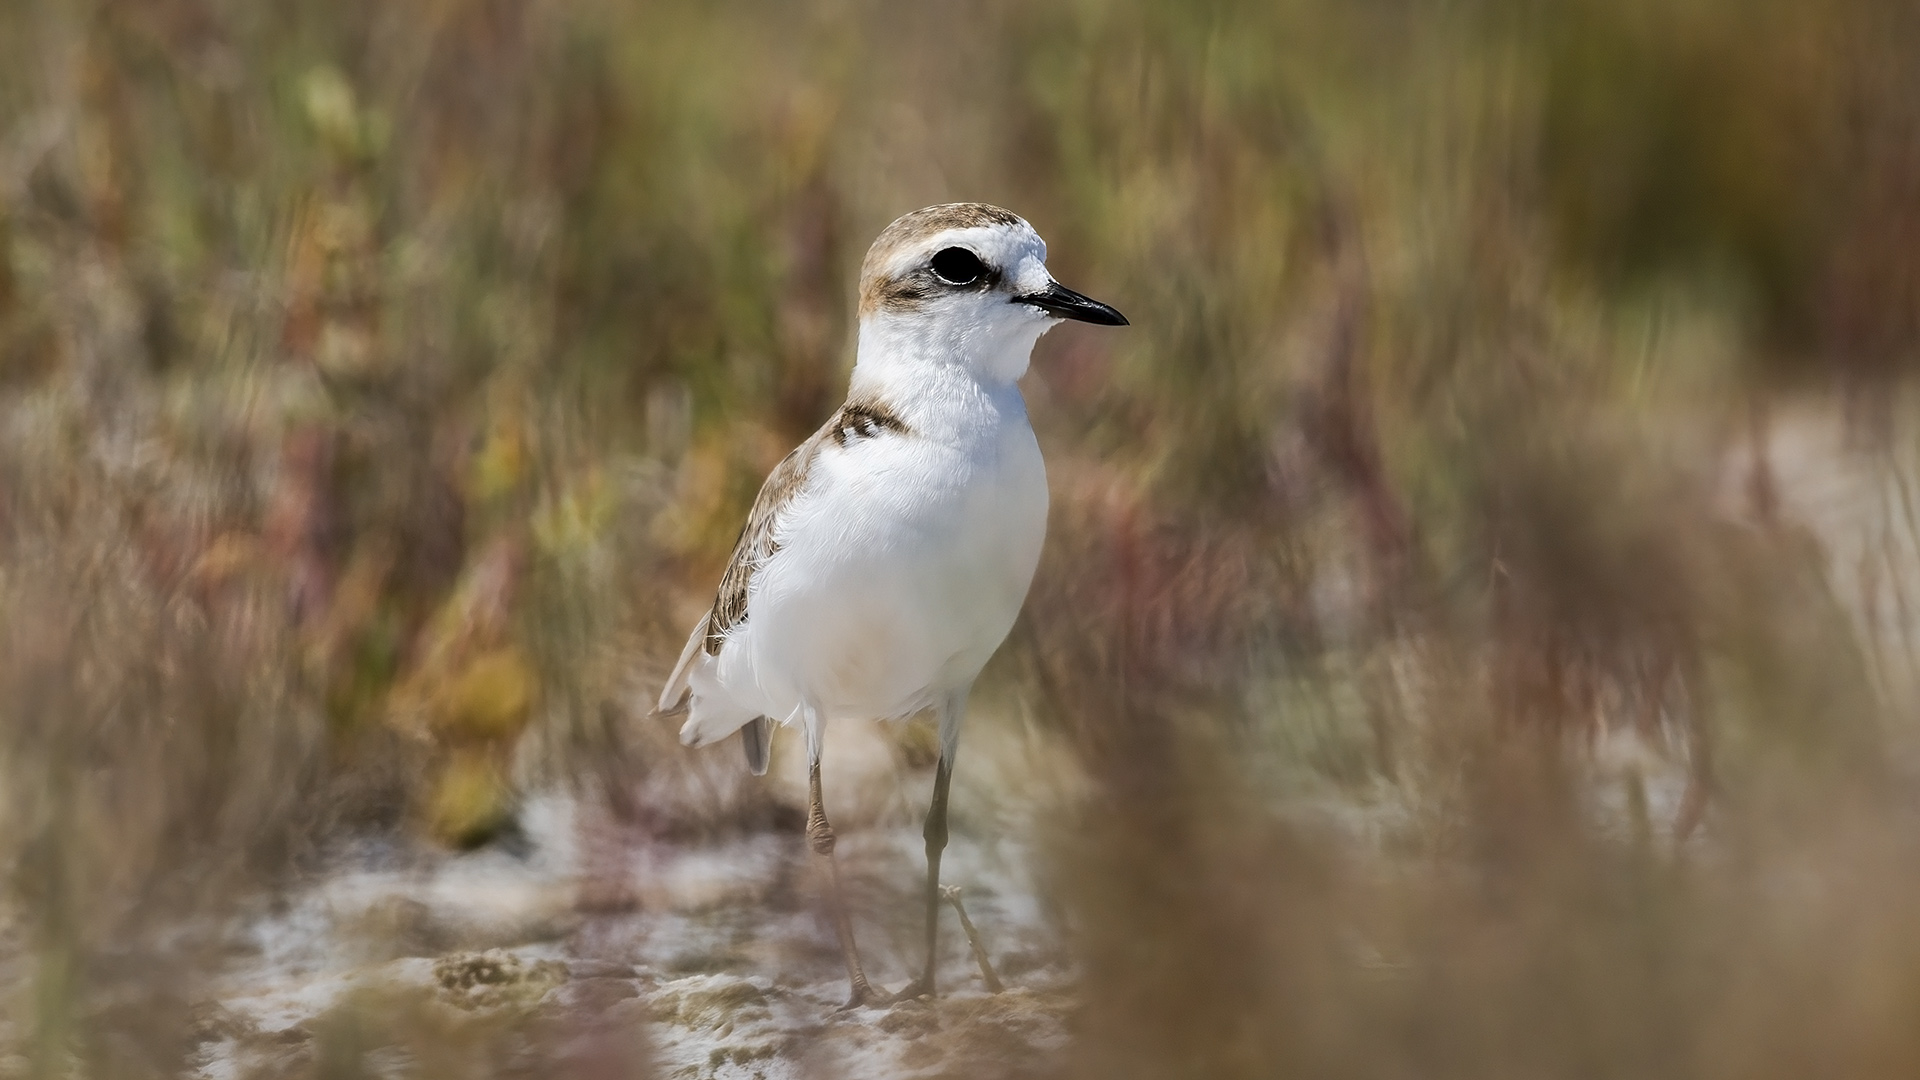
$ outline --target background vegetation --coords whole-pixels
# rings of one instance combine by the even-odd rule
[[[982,692],[1064,751],[1039,863],[1084,983],[1069,1071],[1090,1076],[1913,1076],[1920,1067],[1915,744],[1913,371],[1920,326],[1920,11],[1899,0],[1327,2],[607,3],[22,0],[0,9],[0,898],[10,1066],[26,1076],[168,1076],[179,1068],[211,948],[179,928],[216,924],[352,836],[407,829],[464,847],[510,835],[517,792],[560,784],[676,836],[784,822],[763,796],[667,797],[691,766],[644,704],[703,604],[761,476],[836,405],[850,359],[850,284],[867,241],[898,212],[960,197],[1014,207],[1048,238],[1057,275],[1129,314],[1126,333],[1057,332],[1042,344],[1027,392],[1055,482],[1052,536],[1027,614]]]

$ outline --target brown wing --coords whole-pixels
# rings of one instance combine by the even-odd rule
[[[808,439],[784,458],[768,477],[757,496],[719,585],[714,605],[706,623],[705,652],[718,656],[727,631],[735,625],[745,621],[748,591],[753,574],[779,548],[774,536],[775,527],[783,511],[803,485],[824,431]]]
[[[675,715],[685,711],[690,687],[690,677],[694,659],[699,653],[704,642],[708,625],[708,617],[704,614],[687,641],[663,690],[655,710],[655,715]]]
[[[883,402],[870,396],[847,401],[816,433],[784,458],[768,477],[758,495],[720,583],[712,610],[707,620],[704,649],[710,655],[718,656],[728,629],[747,620],[747,597],[752,575],[779,549],[773,533],[781,514],[801,488],[822,445],[830,439],[840,447],[885,433],[910,434],[910,428]]]

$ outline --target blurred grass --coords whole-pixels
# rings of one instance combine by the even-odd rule
[[[956,197],[1005,203],[1043,231],[1061,278],[1128,311],[1129,333],[1050,337],[1027,389],[1055,479],[1054,536],[1003,682],[1072,746],[1092,789],[1046,850],[1087,988],[1075,1059],[1089,1076],[1913,1075],[1920,976],[1904,906],[1920,874],[1911,831],[1914,559],[1910,370],[1920,338],[1920,13],[1904,3],[1326,3],[778,4],[31,2],[0,11],[0,844],[8,941],[31,971],[9,995],[5,1034],[35,1076],[172,1074],[197,985],[217,960],[166,927],[219,913],[354,830],[419,828],[459,846],[499,834],[523,785],[568,781],[674,830],[726,828],[723,811],[643,794],[686,787],[692,765],[638,707],[702,605],[761,476],[834,405],[850,361],[849,282],[869,237],[900,211]],[[1878,509],[1829,513],[1791,477],[1844,471]],[[1777,462],[1782,423],[1838,426],[1844,453]],[[1340,829],[1301,820],[1300,804],[1336,806]]]

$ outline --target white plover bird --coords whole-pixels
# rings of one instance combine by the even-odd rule
[[[802,725],[809,772],[808,842],[829,869],[837,930],[853,988],[848,1006],[883,1002],[863,973],[832,857],[835,836],[823,810],[820,779],[824,726],[837,718],[896,719],[932,708],[938,715],[940,752],[927,822],[926,968],[897,998],[933,993],[949,785],[970,686],[1015,621],[1035,571],[1046,527],[1048,494],[1043,462],[1018,386],[1039,336],[1063,319],[1126,326],[1120,312],[1057,283],[1046,268],[1044,242],[1026,221],[1002,208],[957,202],[914,211],[888,225],[867,253],[860,275],[857,355],[848,399],[826,423],[773,469],[755,501],[709,612],[694,630],[659,700],[664,713],[691,699],[680,739],[688,745],[705,746],[740,731],[751,771],[766,771],[773,723]]]

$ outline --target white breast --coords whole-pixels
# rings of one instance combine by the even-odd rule
[[[1044,466],[1016,389],[997,394],[975,394],[961,401],[920,403],[906,412],[911,434],[891,433],[825,446],[790,514],[775,533],[781,548],[756,577],[749,595],[747,623],[731,637],[714,667],[717,680],[740,705],[779,719],[789,716],[804,699],[820,710],[823,718],[904,716],[971,682],[1008,632],[1025,598],[1044,538],[1047,504]]]

